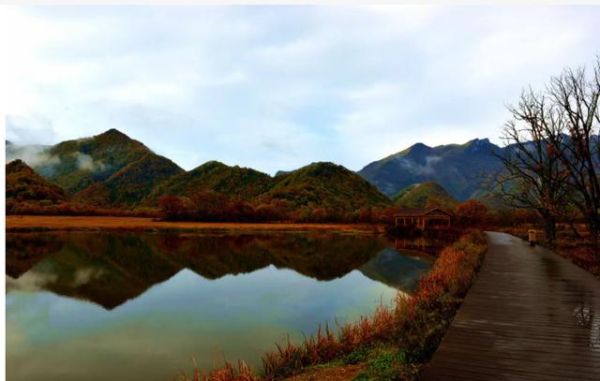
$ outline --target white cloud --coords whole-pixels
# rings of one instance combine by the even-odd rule
[[[106,170],[106,165],[101,161],[96,161],[89,155],[79,152],[73,152],[73,156],[76,160],[76,162],[78,169],[93,172]]]
[[[320,160],[332,160],[354,169],[420,141],[430,145],[487,137],[498,143],[499,128],[507,115],[504,105],[515,100],[524,85],[540,85],[564,66],[590,63],[600,51],[597,29],[600,7],[516,6],[413,6],[359,7],[201,7],[11,7],[4,18],[11,39],[7,50],[9,79],[8,114],[24,123],[8,123],[8,135],[39,144],[94,135],[115,127],[189,169],[211,159],[248,166],[272,173]]]

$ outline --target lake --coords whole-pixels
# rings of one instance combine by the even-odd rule
[[[431,264],[431,257],[407,250],[397,249],[399,245],[381,236],[326,233],[195,234],[189,233],[120,233],[65,232],[61,233],[7,233],[6,306],[7,379],[12,381],[31,380],[171,380],[182,371],[189,373],[195,364],[204,369],[241,358],[256,368],[260,367],[262,354],[288,338],[295,342],[327,322],[331,326],[358,318],[373,311],[379,303],[391,303],[397,292],[410,293]]]

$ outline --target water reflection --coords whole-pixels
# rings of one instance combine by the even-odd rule
[[[343,322],[369,312],[381,301],[391,301],[397,289],[410,293],[419,278],[430,267],[430,259],[413,253],[398,253],[384,238],[333,234],[221,235],[65,233],[61,234],[8,234],[7,239],[7,369],[9,380],[143,379],[152,380],[171,379],[180,369],[189,370],[192,355],[201,367],[209,367],[223,359],[245,358],[255,365],[260,363],[260,353],[288,335],[297,340],[304,333],[311,333],[321,323],[336,319]]]
[[[7,235],[7,290],[29,290],[44,289],[62,295],[88,300],[110,309],[138,296],[154,284],[163,282],[186,267],[206,279],[216,279],[226,276],[252,272],[270,265],[290,269],[316,280],[331,280],[344,276],[356,268],[373,279],[408,292],[412,290],[420,274],[429,268],[430,258],[423,256],[399,256],[397,251],[387,247],[385,238],[332,234],[317,234],[241,235],[235,236],[215,235],[139,234],[134,233],[112,234],[103,233],[39,234],[24,233]]]

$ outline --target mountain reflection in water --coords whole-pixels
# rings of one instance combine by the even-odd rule
[[[159,233],[12,233],[7,235],[7,367],[9,380],[132,379],[169,379],[180,370],[190,370],[192,355],[201,367],[210,367],[223,359],[246,358],[256,367],[260,362],[260,354],[287,335],[294,339],[313,332],[320,323],[355,319],[373,310],[379,302],[389,302],[397,291],[412,292],[420,276],[430,268],[431,258],[414,252],[398,252],[384,237],[328,233],[298,233],[219,235]]]

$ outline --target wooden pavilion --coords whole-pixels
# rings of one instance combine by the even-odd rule
[[[399,227],[413,227],[421,230],[430,229],[446,229],[451,227],[452,220],[452,216],[448,213],[438,208],[427,208],[423,209],[403,209],[394,215],[395,225]]]

